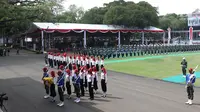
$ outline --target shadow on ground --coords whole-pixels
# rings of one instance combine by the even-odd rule
[[[72,112],[104,112],[94,107],[96,104],[97,103],[87,101],[76,104],[72,101],[74,100],[65,100],[65,106],[60,108],[61,107],[57,107],[56,104],[52,103],[47,100],[43,99],[44,91],[43,87],[41,83],[31,79],[32,78],[25,77],[21,78],[3,79],[0,79],[0,92],[5,92],[9,98],[9,100],[5,102],[5,105],[8,110],[8,112],[54,112],[59,111]]]

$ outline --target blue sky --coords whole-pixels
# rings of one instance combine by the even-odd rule
[[[127,1],[133,1],[137,3],[137,2],[142,1],[146,1],[153,5],[153,6],[158,7],[159,7],[159,13],[162,15],[169,13],[186,14],[188,14],[194,11],[195,9],[200,8],[200,0],[124,0]],[[102,3],[107,3],[115,0],[66,0],[66,2],[64,4],[65,8],[67,9],[68,6],[72,4],[76,4],[77,6],[82,7],[86,10],[96,6],[101,6],[104,4]]]

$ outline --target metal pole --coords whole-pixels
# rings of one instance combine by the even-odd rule
[[[168,45],[170,45],[171,35],[171,28],[168,28]]]
[[[86,37],[86,30],[84,30],[84,48],[87,48]]]
[[[144,32],[142,32],[142,45],[144,45]]]
[[[49,36],[49,49],[51,49],[50,38],[50,34],[48,34]]]
[[[118,35],[118,47],[121,48],[121,34],[119,30]]]
[[[42,29],[41,33],[41,37],[42,47],[42,51],[44,54],[44,31]]]
[[[164,31],[163,36],[163,45],[165,45],[165,35],[166,35]]]

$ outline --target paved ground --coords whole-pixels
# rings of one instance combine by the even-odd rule
[[[44,65],[43,57],[41,55],[31,54],[33,53],[22,52],[18,57],[15,53],[11,53],[11,57],[0,57],[0,91],[5,92],[9,95],[9,100],[4,104],[8,108],[9,112],[46,112],[53,112],[57,111],[72,112],[190,112],[199,112],[200,108],[200,89],[198,88],[195,89],[195,96],[194,105],[190,106],[185,105],[184,103],[187,99],[185,90],[183,85],[179,85],[160,81],[156,80],[133,76],[130,75],[112,72],[108,72],[109,76],[108,85],[108,98],[101,98],[99,93],[97,94],[94,101],[89,101],[87,97],[82,98],[82,102],[80,104],[76,104],[71,100],[66,100],[65,103],[66,105],[62,108],[56,107],[56,105],[51,103],[47,100],[43,100],[44,91],[43,86],[40,81],[42,72],[42,68]]]

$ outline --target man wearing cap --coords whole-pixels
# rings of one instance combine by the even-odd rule
[[[77,103],[81,102],[80,101],[80,78],[78,69],[75,69],[74,73],[76,73],[72,76],[72,80],[75,88],[76,97],[77,97],[75,101]]]
[[[186,86],[185,86],[187,90],[188,97],[188,101],[184,103],[191,105],[194,97],[194,85],[196,78],[195,74],[194,76],[195,69],[194,71],[191,67],[189,70],[189,74],[186,75]]]
[[[187,66],[187,62],[185,58],[186,57],[184,57],[181,63],[182,70],[183,76],[184,77],[186,77],[186,72]]]
[[[48,82],[44,80],[44,78],[48,78],[49,76],[48,72],[48,68],[44,67],[43,70],[43,77],[42,78],[45,90],[46,94],[44,97],[46,99],[50,97],[49,93],[50,93],[49,89],[50,89],[48,85]]]
[[[59,100],[60,98],[60,103],[56,104],[61,107],[62,106],[64,106],[64,90],[63,92],[64,83],[65,79],[64,81],[65,77],[63,73],[62,75],[62,71],[59,70],[57,74],[58,74],[57,84],[58,88]]]
[[[71,97],[71,73],[70,69],[66,69],[66,74],[67,72],[65,80],[66,84],[66,87],[69,100]]]

